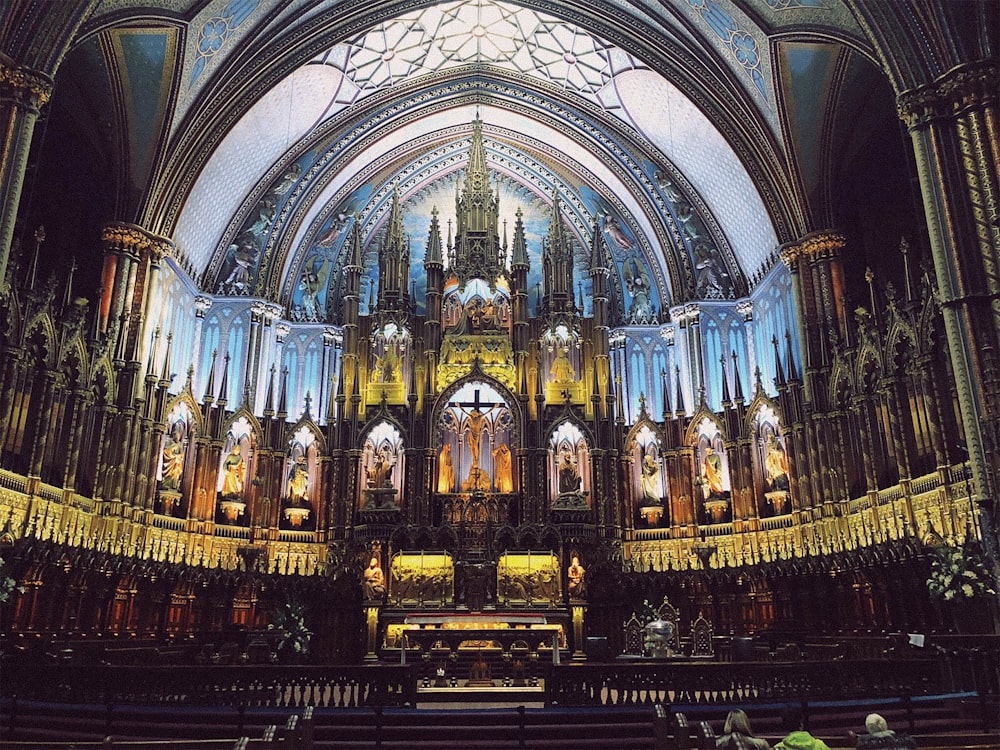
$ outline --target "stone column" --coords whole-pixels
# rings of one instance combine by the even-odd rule
[[[49,100],[53,85],[51,79],[43,73],[14,65],[0,56],[0,291],[6,288],[6,276],[14,230],[33,130],[40,108]]]
[[[997,555],[994,521],[1000,441],[1000,300],[1000,135],[998,108],[1000,65],[994,60],[960,65],[929,83],[899,94],[898,113],[911,133],[937,281],[938,293],[973,473],[980,502],[995,504],[983,520],[983,536],[988,552]]]

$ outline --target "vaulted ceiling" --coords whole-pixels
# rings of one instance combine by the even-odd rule
[[[393,188],[400,190],[414,243],[423,243],[432,205],[447,223],[476,115],[482,119],[487,153],[508,219],[518,207],[539,218],[556,190],[582,247],[596,223],[620,266],[635,262],[649,270],[661,307],[694,299],[740,297],[774,263],[778,246],[835,223],[837,166],[862,142],[858,131],[891,112],[891,90],[867,38],[842,0],[654,0],[403,2],[308,0],[102,0],[87,6],[55,81],[66,118],[77,118],[93,153],[92,178],[113,193],[111,220],[131,221],[175,241],[181,261],[204,290],[288,301],[305,267],[340,257],[345,226],[359,220],[370,244],[379,235]],[[235,252],[253,240],[252,284],[245,288],[226,287]]]

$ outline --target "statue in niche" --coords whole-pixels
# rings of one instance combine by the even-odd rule
[[[392,487],[391,473],[394,465],[394,460],[387,445],[377,452],[373,458],[372,463],[366,473],[368,487],[372,489],[388,488]]]
[[[306,503],[308,498],[309,482],[308,472],[304,456],[300,455],[290,467],[287,479],[287,486],[286,495],[287,499],[290,504],[299,505]]]
[[[644,454],[641,466],[641,485],[643,497],[646,502],[657,503],[661,503],[661,492],[660,469],[658,463],[651,454]]]
[[[769,488],[773,491],[787,491],[789,487],[789,472],[787,456],[784,449],[776,437],[772,435],[768,440],[767,444],[765,462],[765,472]]]
[[[371,378],[373,383],[389,383],[400,382],[402,376],[400,359],[393,346],[388,346],[383,356],[375,355],[375,361],[372,369]]]
[[[385,584],[385,576],[377,556],[373,554],[368,565],[363,574],[363,589],[366,600],[380,600],[385,594],[386,589]]]
[[[501,444],[493,451],[494,465],[494,485],[499,493],[509,493],[513,492],[512,458],[510,448],[505,444]]]
[[[169,490],[179,490],[183,472],[184,454],[182,433],[183,429],[181,421],[177,421],[172,425],[170,434],[166,436],[162,454],[162,488]]]
[[[581,484],[581,477],[576,465],[569,451],[563,451],[560,457],[560,461],[558,471],[558,486],[560,495],[579,493]]]
[[[222,496],[226,498],[242,498],[244,487],[244,462],[239,444],[237,442],[223,464],[223,473]]]
[[[709,445],[706,450],[703,465],[703,480],[706,491],[706,497],[720,496],[724,494],[724,489],[722,473],[723,469],[721,456],[715,452],[713,447]]]
[[[445,443],[440,452],[439,459],[438,493],[448,493],[452,492],[455,482],[455,476],[452,452],[452,447],[450,443]]]
[[[694,246],[694,260],[696,279],[696,293],[699,297],[708,298],[721,298],[730,290],[729,275],[724,266],[713,252],[712,246],[705,242],[697,242]]]
[[[568,592],[571,598],[582,598],[585,593],[585,577],[586,571],[576,554],[571,557],[571,563],[567,570]]]
[[[488,300],[484,303],[479,297],[473,297],[464,305],[457,323],[445,332],[449,334],[464,335],[476,335],[499,331],[501,327],[498,308],[492,300]]]
[[[576,373],[568,357],[568,348],[566,347],[557,345],[557,353],[550,368],[550,373],[555,383],[564,383],[573,382],[576,378]]]

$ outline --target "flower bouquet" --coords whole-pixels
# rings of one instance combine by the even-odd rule
[[[946,601],[955,601],[972,600],[985,595],[995,595],[996,591],[994,578],[982,556],[974,550],[961,547],[943,546],[932,550],[931,573],[927,581],[928,590],[931,596]]]

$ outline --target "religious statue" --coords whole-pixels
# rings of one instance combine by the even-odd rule
[[[223,473],[222,496],[228,498],[242,498],[244,486],[244,462],[239,444],[237,442],[223,464]]]
[[[568,591],[571,598],[582,598],[585,593],[585,569],[580,563],[578,556],[573,555],[571,559],[571,563],[567,570],[568,587]]]
[[[325,286],[330,264],[329,258],[324,258],[318,268],[313,264],[304,269],[297,288],[302,292],[300,318],[306,321],[320,321],[322,317],[318,299]]]
[[[305,457],[300,455],[290,468],[287,479],[287,487],[286,496],[289,502],[293,504],[302,504],[307,502],[308,491],[309,487],[309,480]]]
[[[787,456],[783,448],[775,436],[771,436],[768,441],[765,462],[765,472],[770,489],[777,491],[787,491],[789,487],[788,465]]]
[[[375,383],[388,383],[399,382],[401,379],[401,370],[398,356],[392,347],[389,347],[383,356],[375,355],[375,359],[371,373],[371,380]]]
[[[467,416],[467,440],[472,459],[472,468],[479,468],[479,464],[481,445],[481,439],[486,420],[484,415],[478,409],[474,408],[470,411],[466,412]]]
[[[703,473],[703,478],[706,488],[706,497],[722,495],[724,491],[722,472],[722,459],[714,450],[712,446],[707,446],[706,453],[704,458]]]
[[[380,600],[384,595],[386,590],[384,573],[380,565],[378,557],[373,555],[368,566],[364,571],[363,576],[363,589],[366,600]]]
[[[440,452],[439,456],[438,493],[448,493],[452,492],[455,481],[455,476],[452,452],[452,447],[450,443],[445,443]]]
[[[576,377],[575,371],[567,355],[568,351],[566,347],[559,346],[557,349],[557,354],[551,365],[550,372],[554,383],[562,383],[573,382]]]
[[[391,473],[394,464],[388,448],[384,447],[383,449],[377,452],[373,458],[372,463],[366,473],[368,488],[384,488],[392,486]]]
[[[660,503],[662,498],[662,488],[660,480],[660,468],[653,456],[648,454],[644,454],[641,466],[641,485],[644,501],[654,503]]]
[[[498,492],[503,493],[509,493],[513,492],[513,483],[511,451],[506,444],[501,444],[493,451],[494,465],[494,484]]]
[[[183,444],[180,435],[180,429],[175,427],[171,434],[166,437],[162,455],[162,488],[170,490],[176,490],[180,488],[181,477],[183,472],[184,456]]]
[[[565,450],[561,456],[558,474],[558,486],[560,494],[577,493],[580,489],[581,478],[576,466],[569,452]]]

